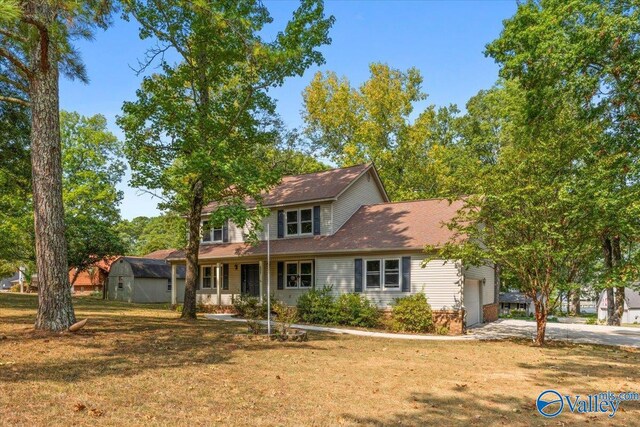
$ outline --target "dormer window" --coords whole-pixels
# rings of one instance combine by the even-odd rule
[[[212,225],[211,221],[202,221],[202,242],[223,242],[223,225],[218,226]]]
[[[303,235],[311,235],[313,232],[313,209],[309,208],[305,209],[290,210],[286,211],[286,236]]]

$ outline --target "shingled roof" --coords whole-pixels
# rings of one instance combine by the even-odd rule
[[[455,236],[444,224],[451,220],[463,205],[462,200],[451,203],[443,198],[417,201],[378,204],[361,206],[353,215],[335,234],[328,236],[317,236],[305,238],[281,239],[271,241],[271,254],[276,255],[357,252],[393,250],[422,250],[425,245],[441,246]],[[229,258],[239,256],[262,256],[266,254],[266,242],[262,241],[254,247],[243,243],[232,243],[201,245],[199,255],[200,259]],[[176,251],[166,259],[171,260],[184,260],[184,251]]]
[[[163,260],[167,258],[171,253],[175,252],[176,249],[170,248],[172,249],[162,249],[154,251],[143,256],[143,258],[152,259],[159,259]]]
[[[313,173],[283,177],[281,183],[263,195],[263,206],[269,207],[290,205],[299,203],[328,201],[335,200],[343,192],[358,178],[370,170],[375,170],[372,164],[363,164],[350,167],[339,168]],[[215,210],[219,204],[216,201],[208,204],[203,208],[202,213],[207,214]],[[375,178],[383,194],[387,197],[384,189],[376,172]],[[248,207],[255,207],[256,201],[248,198],[245,202]]]
[[[134,277],[141,278],[171,278],[171,266],[162,259],[154,259],[139,257],[122,256],[120,259],[129,263]],[[185,266],[179,266],[176,271],[177,277],[181,279],[185,277]]]

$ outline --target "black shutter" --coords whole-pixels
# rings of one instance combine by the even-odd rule
[[[312,260],[312,289],[315,289],[316,285],[316,275],[315,264],[315,260],[316,259]]]
[[[227,263],[223,264],[223,278],[222,289],[224,290],[228,290],[229,288],[229,264],[225,264]]]
[[[402,292],[411,292],[411,257],[407,256],[402,258]]]
[[[284,262],[280,261],[281,262],[277,262],[277,289],[279,290],[283,290],[284,288]]]
[[[363,285],[362,281],[363,279],[362,275],[363,269],[363,263],[362,259],[355,259],[354,262],[355,269],[354,273],[355,283],[355,287],[354,292],[359,293],[361,293],[363,289]]]
[[[321,212],[320,206],[314,206],[313,209],[313,234],[316,235],[320,235],[321,233],[321,217],[320,210]]]
[[[277,237],[279,238],[283,238],[284,236],[284,223],[285,219],[284,210],[278,210],[277,217]]]
[[[223,236],[222,235],[223,242],[227,242],[229,241],[228,230],[228,221],[225,221],[223,224],[222,232]]]

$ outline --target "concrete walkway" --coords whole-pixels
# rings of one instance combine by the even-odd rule
[[[550,340],[567,341],[577,343],[635,347],[640,349],[640,328],[593,325],[570,323],[547,323],[546,338]],[[536,332],[536,323],[532,321],[508,319],[501,319],[495,322],[470,328],[468,334],[479,339],[501,339],[515,337],[534,339]]]
[[[491,340],[511,338],[525,338],[534,340],[536,331],[536,325],[533,321],[502,319],[495,322],[471,327],[466,335],[449,336],[435,335],[401,334],[309,325],[297,324],[292,325],[292,328],[313,331],[381,338],[433,341],[460,341]],[[634,347],[640,349],[640,328],[603,326],[595,325],[548,323],[546,337],[550,340],[567,341],[579,343]],[[205,314],[206,319],[233,322],[246,322],[246,320],[227,314]],[[261,321],[265,326],[267,321]]]
[[[304,330],[361,336],[382,338],[435,341],[471,341],[483,338],[468,335],[459,335],[455,336],[439,335],[398,334],[351,329],[320,326],[299,324],[292,324],[293,328]],[[228,314],[204,314],[205,318],[215,320],[234,322],[246,322],[245,319],[238,318]],[[265,321],[260,321],[264,326],[268,323]],[[275,321],[271,324],[275,326]]]

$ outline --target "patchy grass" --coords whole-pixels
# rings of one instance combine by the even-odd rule
[[[74,299],[78,318],[90,317],[90,324],[79,334],[47,335],[33,332],[36,297],[0,293],[0,339],[0,377],[0,420],[2,425],[155,425],[300,425],[544,425],[573,424],[608,425],[612,421],[605,416],[563,414],[552,420],[543,419],[535,409],[535,400],[540,392],[551,387],[563,393],[582,394],[604,391],[638,391],[640,353],[586,345],[555,345],[541,349],[521,341],[482,342],[406,341],[311,333],[309,343],[280,343],[244,340],[233,337],[245,326],[202,319],[192,323],[178,322],[176,313],[157,306],[105,302],[86,297]],[[636,402],[624,402],[614,420],[617,424],[638,425],[640,405]]]

